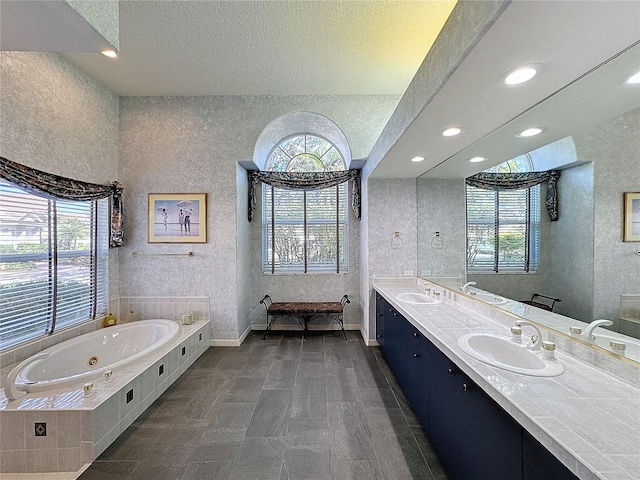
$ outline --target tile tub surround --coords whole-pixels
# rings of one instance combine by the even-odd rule
[[[210,323],[202,321],[191,325],[182,325],[179,338],[140,363],[114,372],[113,381],[106,383],[99,379],[93,381],[95,393],[85,398],[82,386],[30,394],[16,401],[8,401],[0,389],[0,473],[47,472],[62,472],[77,471],[86,463],[93,461],[191,365],[209,348],[211,333]],[[46,435],[40,435],[45,432],[37,424],[46,424]]]
[[[124,323],[149,318],[162,318],[180,322],[182,313],[186,311],[194,312],[194,321],[210,322],[210,302],[209,297],[114,297],[108,301],[108,311],[116,316],[118,323]],[[19,345],[0,354],[0,386],[4,385],[4,381],[14,365],[47,348],[80,335],[102,328],[103,315],[95,320],[89,320],[83,323],[58,331],[52,335],[36,339],[25,344]]]
[[[566,370],[561,376],[550,378],[530,377],[495,368],[474,359],[461,351],[456,340],[462,335],[473,331],[495,333],[509,337],[508,327],[514,324],[515,316],[504,314],[502,318],[486,305],[476,306],[485,309],[485,314],[480,314],[462,303],[477,303],[444,288],[443,302],[436,305],[412,305],[395,300],[397,294],[415,290],[425,280],[415,279],[403,282],[385,283],[382,279],[374,283],[374,288],[408,320],[453,361],[508,413],[581,479],[635,479],[640,465],[640,418],[637,413],[640,408],[640,390],[606,372],[568,354],[561,347],[557,352],[558,359],[564,363]],[[550,332],[543,330],[544,339],[552,338]]]

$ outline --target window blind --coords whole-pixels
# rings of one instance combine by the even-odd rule
[[[347,229],[348,211],[347,184],[343,183],[335,187],[325,189],[304,191],[274,188],[263,184],[263,216],[262,220],[263,234],[263,271],[271,273],[318,272],[346,272],[348,268],[348,236]]]
[[[538,186],[527,189],[494,191],[467,186],[467,264],[469,271],[519,271],[528,272],[537,271],[538,266],[539,250],[540,200]]]
[[[22,190],[3,180],[0,184],[0,349],[52,332],[56,329],[85,321],[105,312],[106,308],[108,238],[108,200],[92,201],[69,201],[40,197]]]

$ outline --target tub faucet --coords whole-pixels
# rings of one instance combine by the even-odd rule
[[[591,322],[585,329],[583,335],[584,339],[590,342],[594,341],[593,340],[592,336],[594,331],[597,327],[604,326],[610,326],[614,323],[612,321],[605,319],[599,319]]]
[[[466,283],[461,287],[462,292],[466,294],[468,294],[469,293],[468,288],[469,286],[476,285],[476,283],[475,281],[471,281]]]
[[[521,327],[525,325],[532,327],[536,333],[531,336],[531,344],[527,345],[527,348],[531,350],[540,350],[542,343],[542,337],[540,329],[536,325],[531,322],[524,320],[517,320],[516,325]]]

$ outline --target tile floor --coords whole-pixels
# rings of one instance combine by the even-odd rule
[[[358,332],[347,332],[348,342],[343,339],[341,332],[329,332],[311,335],[303,342],[300,335],[274,332],[265,340],[256,332],[248,337],[241,347],[211,348],[90,466],[78,477],[82,480],[163,479],[303,480],[398,479],[442,480],[446,478],[418,422],[378,349],[365,347]]]

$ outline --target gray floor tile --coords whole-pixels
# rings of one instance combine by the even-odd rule
[[[188,463],[184,472],[181,480],[225,480],[229,477],[231,469],[233,465],[233,461],[215,460],[210,461]]]
[[[274,448],[266,438],[246,438],[242,443],[237,457],[229,475],[229,480],[247,480],[251,479],[262,480],[279,480],[283,463],[282,456],[282,452]]]
[[[297,358],[295,359],[285,358],[287,359],[274,359],[271,364],[263,389],[290,389],[294,388],[298,367],[298,362]]]
[[[229,390],[222,399],[224,403],[251,403],[257,401],[261,393],[266,377],[247,377],[237,376],[234,380]]]
[[[131,426],[80,478],[84,480],[164,479],[287,480],[301,479],[364,480],[400,479],[447,480],[445,475],[405,396],[377,348],[365,348],[359,332],[347,332],[347,341],[337,331],[324,334],[313,332],[303,341],[299,332],[276,332],[263,341],[258,331],[248,337],[241,347],[211,348]]]
[[[288,409],[292,394],[292,390],[263,390],[257,403],[256,408],[252,416],[246,435],[248,437],[277,437],[284,434]]]
[[[377,461],[360,460],[358,461],[331,461],[331,475],[332,480],[380,480],[382,479],[379,467],[378,466]]]
[[[328,369],[327,374],[327,402],[362,402],[361,390],[358,386],[356,374],[353,368],[341,368],[337,369]]]
[[[139,462],[137,461],[96,461],[91,466],[91,467],[83,472],[79,479],[84,480],[120,480],[128,478],[130,474],[134,471]]]

